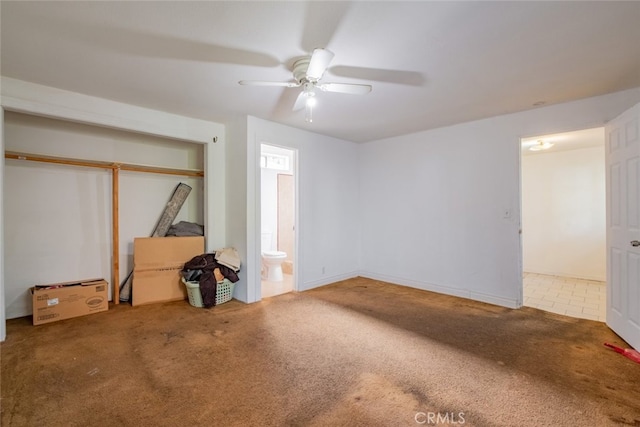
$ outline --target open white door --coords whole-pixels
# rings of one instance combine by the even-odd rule
[[[605,127],[606,139],[607,201],[607,325],[635,349],[640,349],[640,103],[609,122]]]

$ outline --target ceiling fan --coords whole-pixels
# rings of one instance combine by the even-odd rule
[[[320,81],[335,54],[327,49],[317,48],[313,50],[312,54],[296,60],[293,65],[293,75],[294,81],[284,82],[243,80],[238,83],[242,85],[267,86],[274,86],[292,88],[302,87],[302,91],[297,98],[292,111],[297,111],[303,108],[306,108],[305,120],[312,123],[312,109],[316,102],[316,90],[350,94],[365,94],[373,90],[371,85],[345,83],[324,83]]]

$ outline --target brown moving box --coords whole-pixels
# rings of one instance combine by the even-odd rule
[[[38,325],[108,310],[108,283],[103,279],[90,279],[88,280],[41,285],[31,288],[33,311],[33,324]]]
[[[193,257],[204,254],[204,236],[191,236],[187,237],[166,237],[134,238],[134,266],[132,290],[132,306],[159,302],[183,300],[187,299],[187,292],[185,287],[182,283],[180,273],[185,263],[190,261]]]

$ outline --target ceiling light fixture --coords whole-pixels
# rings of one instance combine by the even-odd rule
[[[298,59],[293,64],[293,75],[294,81],[262,81],[242,80],[238,83],[242,85],[267,86],[271,86],[291,88],[297,88],[302,87],[302,90],[297,97],[293,107],[293,111],[298,111],[304,108],[306,110],[305,115],[305,120],[308,124],[312,122],[312,111],[315,104],[315,90],[318,89],[324,92],[333,92],[358,95],[369,93],[372,89],[371,85],[350,83],[341,83],[321,82],[322,79],[334,55],[331,51],[321,48],[315,48],[311,54]]]
[[[315,92],[312,87],[305,87],[304,94],[305,98],[305,121],[311,124],[313,120],[312,115],[313,111],[313,107],[317,104],[317,100],[315,96]]]
[[[530,151],[541,151],[546,150],[552,147],[553,147],[554,144],[550,142],[541,140],[540,141],[539,139],[537,144],[529,148]]]
[[[317,99],[313,96],[309,96],[306,101],[305,104],[305,121],[309,123],[313,122],[312,117],[312,111],[317,102]]]

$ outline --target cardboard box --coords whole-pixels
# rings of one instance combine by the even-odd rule
[[[103,279],[91,279],[87,280],[41,285],[31,288],[33,311],[33,324],[38,325],[90,314],[108,310],[108,283]]]
[[[161,302],[183,300],[187,299],[187,291],[181,280],[180,272],[183,268],[185,263],[190,261],[193,257],[204,254],[204,236],[191,236],[187,237],[166,237],[134,238],[134,267],[132,289],[132,306]]]

